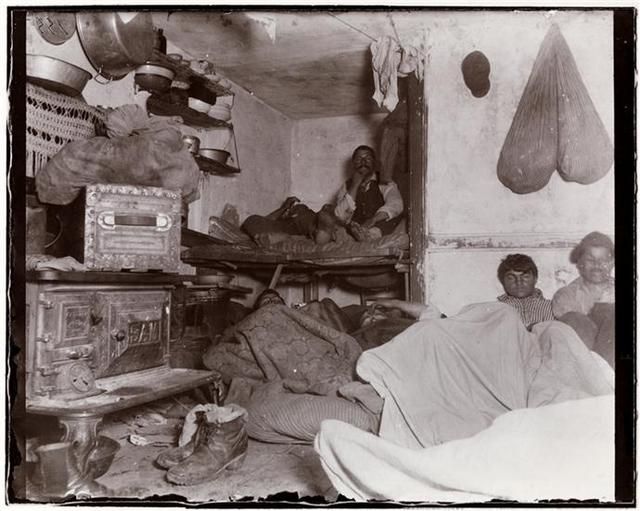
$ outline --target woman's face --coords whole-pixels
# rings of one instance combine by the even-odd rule
[[[579,272],[582,278],[586,281],[595,284],[605,283],[609,279],[613,266],[613,256],[609,250],[604,247],[592,246],[586,248],[579,260],[577,266]]]

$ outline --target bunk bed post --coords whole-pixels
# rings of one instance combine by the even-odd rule
[[[408,144],[410,183],[409,192],[408,219],[408,229],[410,240],[409,295],[410,301],[425,303],[426,298],[425,281],[424,276],[426,245],[426,220],[425,211],[426,175],[427,110],[422,83],[413,74],[408,77]]]

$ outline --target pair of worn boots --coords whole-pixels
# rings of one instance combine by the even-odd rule
[[[194,485],[213,480],[225,469],[232,470],[240,468],[246,456],[248,441],[246,426],[248,415],[245,409],[235,404],[231,404],[223,407],[215,407],[209,411],[195,411],[195,417],[196,429],[189,441],[182,446],[169,449],[161,453],[155,461],[158,465],[169,470],[166,477],[169,482],[179,485]]]

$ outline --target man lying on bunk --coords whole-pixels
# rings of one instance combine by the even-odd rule
[[[357,241],[372,240],[392,233],[401,220],[404,207],[402,198],[396,184],[390,180],[383,182],[378,177],[375,152],[372,148],[362,145],[355,149],[351,163],[353,173],[349,180],[343,184],[338,192],[336,205],[326,204],[317,213],[304,204],[296,197],[288,197],[279,208],[265,216],[251,215],[244,221],[242,228],[255,240],[259,242],[262,236],[269,235],[270,241],[279,240],[277,236],[301,235],[314,240],[319,246],[338,239],[338,231],[344,227]]]

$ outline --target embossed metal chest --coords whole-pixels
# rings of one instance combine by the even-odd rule
[[[55,282],[27,282],[28,317],[27,321],[26,386],[27,401],[46,399],[79,399],[100,393],[95,382],[101,378],[123,376],[136,371],[163,366],[169,367],[169,340],[171,291],[173,286],[164,284]]]
[[[139,271],[156,270],[171,272],[179,272],[181,232],[181,197],[179,192],[153,187],[105,184],[88,185],[84,192],[71,206],[70,223],[66,228],[69,236],[66,246],[68,253],[85,264],[88,270],[135,270]]]

